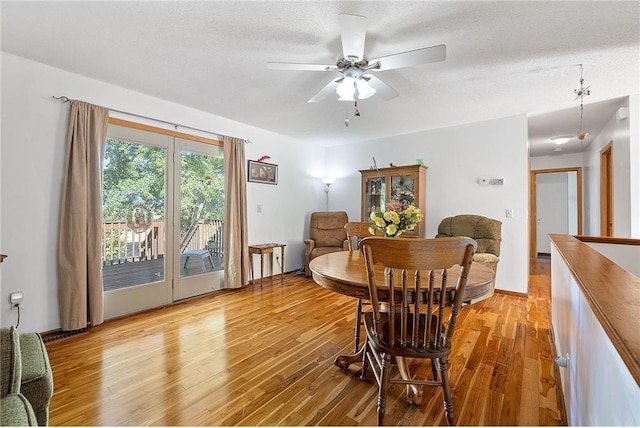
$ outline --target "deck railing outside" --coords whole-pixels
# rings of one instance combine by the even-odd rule
[[[142,233],[136,233],[127,228],[126,222],[103,222],[103,238],[102,251],[103,265],[110,265],[156,259],[165,255],[165,229],[163,221],[152,222],[150,229]],[[203,220],[198,220],[195,231],[183,246],[183,252],[200,249],[207,249],[213,253],[221,255],[223,251],[223,220]]]

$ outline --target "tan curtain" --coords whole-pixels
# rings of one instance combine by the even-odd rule
[[[69,114],[59,226],[58,247],[58,278],[60,314],[62,329],[66,331],[81,329],[89,324],[94,325],[103,323],[103,304],[101,246],[102,214],[102,168],[109,113],[105,108],[78,101],[72,100]]]
[[[224,140],[225,184],[224,259],[225,267],[225,288],[238,288],[249,283],[248,269],[249,265],[246,190],[246,166],[244,150],[244,143],[242,139],[224,136]]]

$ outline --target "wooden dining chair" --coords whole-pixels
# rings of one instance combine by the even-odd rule
[[[348,244],[348,250],[351,251],[358,250],[360,242],[364,238],[372,236],[369,227],[373,224],[370,222],[349,222],[345,224],[344,228],[346,232]],[[363,303],[361,299],[357,299],[356,306],[356,311],[354,325],[354,340],[355,342],[354,353],[358,352],[360,345],[360,326],[363,324],[362,319],[362,313]],[[376,235],[380,236],[382,232],[375,228]]]
[[[379,387],[377,406],[377,416],[378,426],[383,424],[388,386],[394,384],[438,386],[442,388],[445,416],[449,425],[454,425],[454,412],[447,365],[458,313],[461,306],[473,255],[477,246],[476,242],[470,238],[460,237],[434,239],[416,238],[403,238],[389,239],[371,237],[361,240],[361,246],[365,260],[372,311],[364,314],[366,340],[363,360],[362,377],[366,376],[368,368],[372,368]],[[407,372],[403,358],[430,359],[434,380],[412,379]],[[391,368],[398,369],[399,377]]]

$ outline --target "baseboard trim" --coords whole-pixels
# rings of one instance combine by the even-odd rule
[[[47,343],[74,336],[87,332],[87,328],[85,328],[69,331],[63,331],[61,328],[49,331],[40,334],[44,343]]]

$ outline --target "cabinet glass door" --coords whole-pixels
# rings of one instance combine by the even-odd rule
[[[384,210],[386,198],[386,182],[384,178],[378,177],[374,178],[371,178],[366,181],[365,188],[365,211],[367,220],[372,212]]]
[[[390,199],[399,202],[401,205],[402,209],[406,209],[410,205],[415,203],[415,187],[413,175],[401,175],[399,176],[391,176],[391,180]]]

